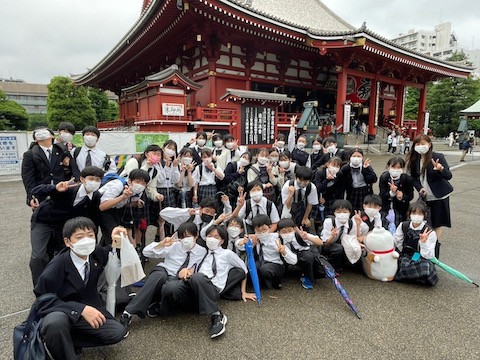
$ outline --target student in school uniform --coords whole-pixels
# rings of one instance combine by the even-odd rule
[[[196,164],[193,160],[193,150],[189,148],[184,148],[180,152],[179,156],[180,158],[179,164],[180,170],[180,177],[178,181],[175,185],[175,187],[177,190],[177,207],[184,208],[192,208],[192,200],[191,189],[195,186],[195,181],[193,177],[193,173]]]
[[[217,190],[217,178],[219,182],[224,179],[224,172],[217,166],[213,163],[211,150],[207,149],[203,149],[201,153],[202,162],[198,164],[193,173],[193,177],[195,182],[193,198],[192,199],[193,203],[200,203],[204,198],[215,197]]]
[[[32,194],[38,198],[42,198],[51,197],[48,201],[43,201],[33,214],[31,220],[31,249],[30,267],[32,275],[33,284],[36,285],[39,277],[49,261],[47,254],[47,248],[50,238],[55,239],[55,247],[58,251],[63,247],[61,231],[64,223],[70,219],[79,216],[85,216],[91,218],[95,223],[99,223],[99,213],[100,195],[98,192],[103,175],[103,171],[96,167],[91,166],[83,169],[80,175],[80,184],[69,181],[64,181],[54,185],[39,185],[32,190]]]
[[[229,197],[232,207],[236,207],[238,198],[245,190],[247,183],[247,173],[251,163],[251,154],[248,152],[246,152],[241,155],[240,160],[231,162],[226,166],[225,173],[224,183],[227,184],[225,192]]]
[[[437,236],[435,231],[427,225],[426,217],[427,213],[427,208],[422,200],[411,204],[409,208],[410,220],[403,222],[398,226],[394,236],[395,247],[400,250],[399,267],[398,271],[395,277],[395,281],[413,282],[429,286],[435,285],[438,281],[438,279],[435,267],[429,259],[435,256],[435,249],[437,241]]]
[[[257,162],[251,165],[247,173],[247,182],[249,183],[257,179],[261,181],[263,189],[264,196],[268,199],[272,201],[276,201],[277,194],[276,189],[278,178],[278,174],[275,173],[275,167],[269,161],[269,152],[266,148],[262,148],[258,150],[257,158]]]
[[[63,227],[63,235],[66,248],[59,253],[48,265],[39,278],[34,290],[36,297],[49,293],[56,294],[58,298],[44,318],[40,329],[40,333],[52,358],[70,360],[78,359],[77,354],[83,347],[94,347],[114,344],[123,340],[129,334],[126,330],[106,309],[97,290],[97,283],[107,263],[109,249],[96,245],[96,226],[90,219],[83,217],[76,217],[66,221]],[[124,231],[120,227],[114,231]]]
[[[55,138],[55,143],[59,145],[63,150],[65,152],[69,152],[75,147],[72,141],[76,131],[75,127],[72,123],[68,122],[60,122],[58,125],[58,136],[56,140]]]
[[[322,145],[326,152],[320,157],[320,159],[315,162],[311,167],[313,170],[323,165],[330,159],[334,157],[338,157],[342,160],[342,164],[348,162],[348,152],[341,150],[337,148],[337,140],[333,137],[328,137],[323,140]]]
[[[375,228],[382,228],[388,229],[388,222],[382,214],[381,212],[382,204],[382,200],[380,196],[376,194],[368,194],[363,201],[363,209],[359,214],[361,219],[368,227],[368,231],[371,231]],[[365,240],[362,238],[357,239],[361,242]],[[364,236],[367,234],[361,234]]]
[[[44,197],[38,198],[33,195],[32,191],[37,185],[46,184],[55,184],[70,179],[67,175],[64,168],[67,164],[63,161],[69,161],[69,155],[57,144],[53,144],[54,132],[47,128],[39,128],[33,131],[34,142],[30,147],[23,155],[21,174],[23,183],[27,194],[26,202],[34,211],[45,198]]]
[[[313,142],[312,147],[312,151],[309,156],[307,161],[306,166],[312,168],[312,170],[316,170],[313,168],[313,164],[317,163],[324,154],[322,146],[322,140],[320,137],[316,137]]]
[[[316,186],[311,181],[312,175],[313,173],[311,169],[305,166],[297,166],[295,173],[295,181],[291,180],[285,183],[282,189],[282,199],[283,209],[281,214],[282,218],[286,217],[288,212],[297,225],[307,228],[311,227],[311,222],[310,217],[315,218],[318,206],[318,196]]]
[[[297,255],[297,265],[301,268],[303,273],[300,279],[303,288],[308,290],[313,289],[313,281],[316,279],[325,277],[324,269],[319,260],[320,253],[317,248],[323,246],[323,241],[318,236],[299,229],[291,218],[288,218],[279,220],[278,229],[278,233],[282,241],[283,245],[290,248],[291,251]]]
[[[340,169],[342,165],[342,160],[338,157],[334,157],[330,159],[316,171],[314,182],[317,188],[319,199],[319,203],[324,206],[324,217],[334,214],[332,208],[334,202],[339,199],[344,199],[345,189],[344,179]]]
[[[178,280],[188,280],[195,272],[197,267],[205,256],[207,252],[205,248],[196,243],[199,234],[196,225],[190,222],[179,225],[176,237],[167,237],[160,242],[152,242],[143,249],[143,254],[150,258],[155,258],[164,259],[151,272],[148,276],[144,285],[126,307],[120,318],[120,322],[128,329],[133,317],[131,316],[136,315],[143,319],[146,315],[152,318],[159,316],[159,304],[161,300],[161,292],[162,288],[167,281]]]
[[[377,176],[372,167],[370,159],[363,159],[363,150],[359,148],[355,148],[351,150],[349,163],[344,165],[340,170],[345,181],[346,199],[350,201],[354,210],[361,210],[362,208],[363,200],[366,195],[373,193],[373,185],[377,180]]]
[[[262,184],[259,180],[255,180],[247,184],[245,195],[248,194],[248,198],[245,196],[240,197],[237,202],[237,206],[233,212],[232,216],[237,216],[245,220],[246,223],[250,232],[253,232],[252,222],[255,217],[261,214],[267,215],[271,221],[271,232],[275,232],[278,223],[280,219],[276,205],[271,201],[266,198],[263,194],[263,189]]]
[[[284,185],[284,184],[290,180],[295,180],[295,171],[298,164],[293,161],[292,160],[290,151],[285,151],[279,155],[278,170],[278,179],[277,186],[280,193]]]
[[[309,158],[309,153],[304,150],[308,143],[307,137],[304,135],[300,135],[295,144],[296,132],[296,122],[297,116],[293,116],[291,119],[291,126],[288,139],[288,150],[291,154],[292,161],[296,163],[301,166],[305,166]]]
[[[184,147],[191,148],[193,152],[193,159],[194,161],[197,165],[202,163],[201,156],[201,151],[204,149],[208,149],[206,145],[208,138],[207,133],[203,131],[199,131],[201,132],[197,132],[196,137],[191,139]]]
[[[136,245],[140,242],[140,238],[135,236],[132,232],[137,226],[132,208],[143,209],[145,204],[142,199],[143,193],[150,178],[147,172],[141,169],[133,169],[126,180],[119,179],[113,179],[109,181],[98,190],[101,195],[99,208],[101,212],[101,219],[102,237],[101,242],[103,246],[112,244],[111,234],[114,228],[120,224],[129,230],[129,237],[132,244]]]
[[[403,158],[399,157],[391,157],[387,163],[387,170],[379,177],[379,185],[380,195],[382,199],[382,209],[381,211],[385,216],[391,208],[395,211],[395,219],[396,225],[403,221],[407,220],[408,207],[414,196],[414,189],[412,177],[404,172],[405,162]]]
[[[278,233],[274,233],[270,232],[270,228],[271,224],[270,219],[267,215],[262,214],[255,217],[252,223],[255,233],[246,235],[243,240],[237,243],[237,248],[241,251],[245,251],[245,245],[249,237],[252,241],[254,246],[254,253],[256,260],[256,265],[260,280],[264,283],[267,288],[281,289],[285,273],[285,264],[295,265],[297,262],[297,255],[293,253],[290,249],[282,244],[279,239]]]
[[[280,133],[278,133],[276,140],[274,143],[272,148],[276,150],[279,154],[283,153],[284,151],[288,151],[287,147],[285,146],[287,143],[287,138],[284,134]]]
[[[424,198],[427,206],[430,210],[430,217],[431,225],[439,239],[442,234],[442,226],[451,227],[451,222],[449,200],[450,195],[453,191],[453,188],[449,181],[452,177],[452,173],[446,160],[444,155],[433,151],[433,145],[429,136],[423,134],[416,137],[412,144],[412,148],[407,157],[407,168],[414,181],[414,186],[418,191],[420,196]]]
[[[221,245],[228,240],[227,232],[223,227],[214,225],[208,228],[206,234],[206,242],[208,250],[206,255],[197,267],[196,272],[191,275],[187,281],[182,280],[169,282],[162,287],[162,299],[160,310],[162,314],[170,314],[175,310],[180,308],[197,309],[199,314],[210,316],[209,336],[213,339],[223,334],[226,330],[227,316],[220,311],[218,303],[220,298],[228,300],[255,300],[255,295],[246,292],[246,279],[247,269],[244,262],[232,250],[224,249]]]
[[[239,251],[236,246],[236,243],[242,239],[244,234],[245,229],[243,219],[239,217],[232,216],[226,223],[226,228],[228,235],[228,242],[226,248],[235,252],[240,256],[242,252]]]
[[[95,126],[86,126],[82,131],[83,141],[84,139],[84,145],[71,150],[72,164],[72,174],[78,181],[81,171],[88,166],[95,166],[101,169],[107,173],[116,173],[117,171],[115,161],[111,161],[110,156],[96,146],[100,136],[100,132]]]

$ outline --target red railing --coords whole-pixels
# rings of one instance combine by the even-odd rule
[[[217,108],[208,108],[199,107],[190,110],[193,120],[201,121],[218,122],[237,122],[239,119],[237,110],[233,109]]]

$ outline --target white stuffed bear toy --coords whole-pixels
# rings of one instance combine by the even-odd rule
[[[399,254],[396,250],[395,252],[393,235],[387,230],[383,228],[376,228],[368,234],[364,242],[367,254],[361,258],[364,271],[368,277],[376,280],[387,281],[391,281],[393,280],[398,268],[398,262]]]

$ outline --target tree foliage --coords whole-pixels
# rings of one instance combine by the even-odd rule
[[[98,122],[110,120],[112,119],[109,116],[108,109],[109,101],[106,92],[100,89],[89,87],[88,90],[88,96],[94,110],[96,114],[96,118]]]
[[[38,114],[30,114],[29,117],[28,130],[33,130],[40,127],[44,127],[48,126],[47,114],[42,114],[44,113]]]
[[[75,125],[76,129],[81,129],[88,125],[96,125],[96,115],[89,98],[87,89],[82,86],[75,86],[73,82],[69,77],[58,76],[53,78],[48,86],[47,110],[48,118],[48,124],[51,129],[56,129],[61,121],[68,121]]]
[[[407,90],[407,94],[405,99],[404,114],[404,118],[410,120],[414,120],[418,119],[418,111],[420,95],[420,89],[412,87],[408,87]]]
[[[0,130],[26,130],[28,125],[28,120],[29,116],[24,107],[14,101],[8,99],[4,92],[0,90]]]
[[[113,120],[115,120],[119,118],[119,106],[117,102],[115,101],[109,100],[108,105],[108,119]]]

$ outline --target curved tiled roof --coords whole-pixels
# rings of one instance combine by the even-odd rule
[[[469,107],[465,109],[460,112],[462,114],[468,115],[469,114],[480,113],[480,100],[478,100],[478,101]]]
[[[226,0],[220,0],[221,2],[239,6],[240,7],[251,11],[257,14],[276,21],[301,29],[314,29],[322,31],[347,31],[355,28],[338,16],[319,0]]]

